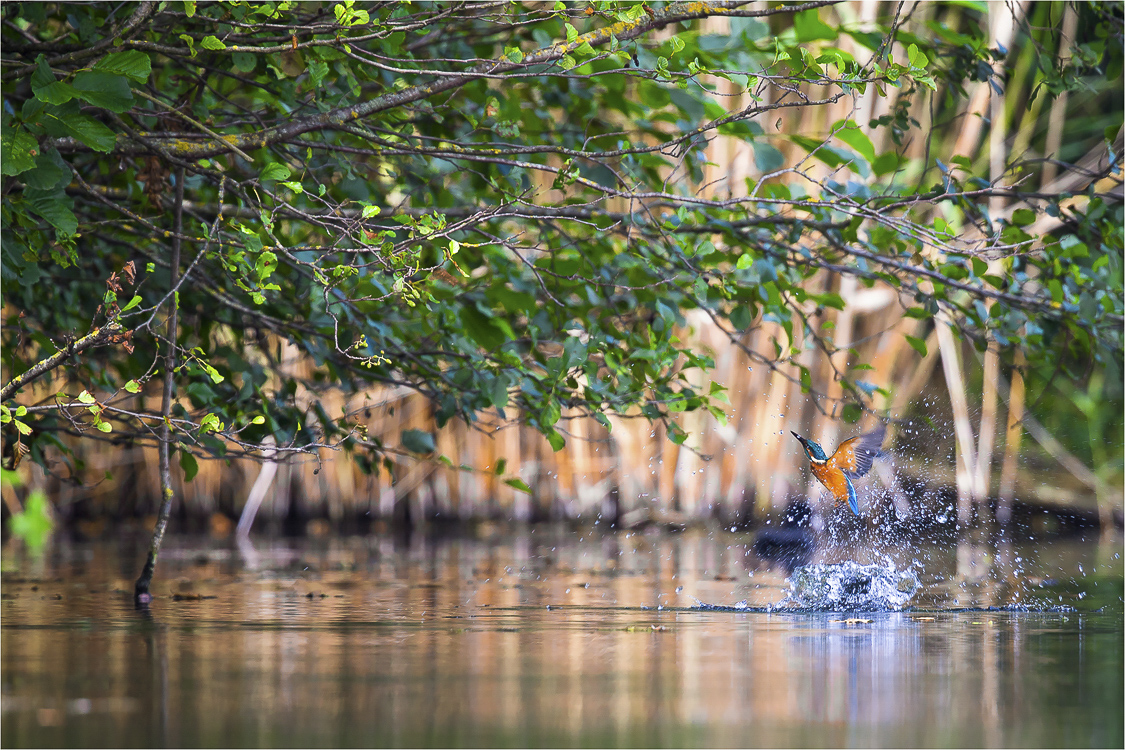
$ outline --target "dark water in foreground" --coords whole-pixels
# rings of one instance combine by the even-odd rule
[[[751,535],[712,533],[594,535],[540,528],[515,538],[397,541],[370,537],[317,542],[255,542],[254,549],[200,539],[167,539],[150,609],[135,611],[129,592],[141,558],[140,544],[56,544],[37,560],[9,543],[3,553],[1,744],[8,746],[353,746],[362,745],[515,746],[1123,746],[1123,620],[1121,541],[944,542],[905,553],[820,552],[813,562],[855,561],[910,568],[921,584],[904,611],[858,612],[758,611],[787,599],[788,575],[751,551]],[[700,609],[698,601],[733,609]]]

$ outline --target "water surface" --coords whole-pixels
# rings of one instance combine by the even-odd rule
[[[143,552],[140,543],[56,543],[39,558],[10,543],[3,552],[1,740],[5,746],[575,746],[1121,746],[1123,742],[1122,542],[1064,540],[1006,543],[966,539],[899,551],[821,549],[811,561],[893,565],[917,573],[921,588],[902,611],[826,612],[789,609],[787,568],[756,555],[749,533],[595,533],[538,527],[520,535],[467,539],[355,537],[328,541],[257,541],[250,547],[196,538],[168,538],[150,608],[137,611],[129,593]]]

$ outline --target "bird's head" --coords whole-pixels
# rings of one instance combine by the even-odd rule
[[[806,439],[792,431],[791,433],[802,445],[809,458],[818,461],[824,461],[828,459],[822,448],[815,442]]]

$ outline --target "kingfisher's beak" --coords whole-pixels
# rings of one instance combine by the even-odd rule
[[[796,433],[791,431],[791,433],[802,445],[807,451],[808,441],[804,438]]]

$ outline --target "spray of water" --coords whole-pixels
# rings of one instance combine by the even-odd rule
[[[900,610],[908,603],[921,586],[918,577],[911,569],[900,571],[893,565],[862,565],[853,561],[837,564],[813,564],[797,568],[790,579],[790,590],[780,606],[819,611],[877,611]]]

